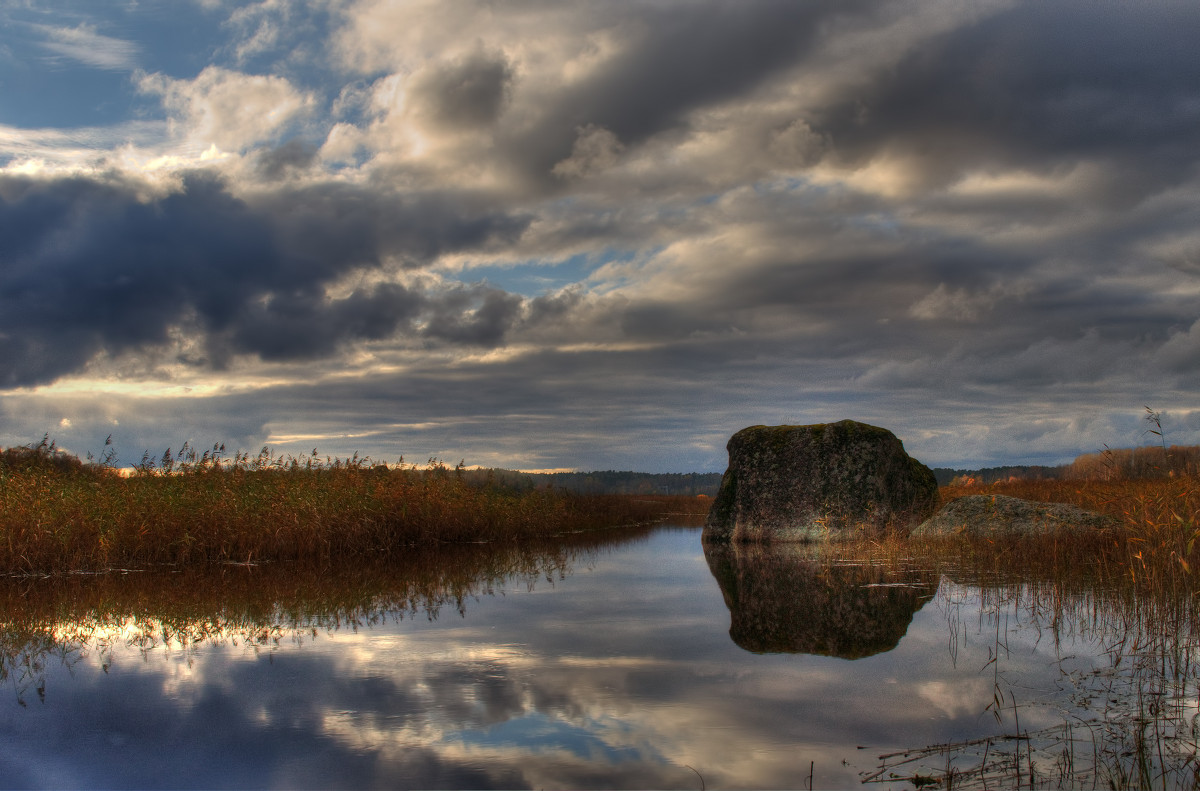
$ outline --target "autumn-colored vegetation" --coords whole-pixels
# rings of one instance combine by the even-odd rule
[[[1017,480],[986,485],[958,485],[943,487],[940,491],[943,502],[970,494],[1002,494],[1036,501],[1069,503],[1117,518],[1124,529],[1115,534],[1098,536],[1090,541],[1074,537],[1065,540],[1051,536],[1035,549],[1027,539],[1024,543],[1044,557],[1052,558],[1057,554],[1080,552],[1080,561],[1093,565],[1105,562],[1119,563],[1131,575],[1164,576],[1188,575],[1200,569],[1200,478],[1191,474],[1170,477],[1126,478],[1107,480]]]
[[[1200,472],[1200,447],[1173,445],[1169,447],[1148,447],[1121,449],[1106,449],[1099,452],[1081,455],[1063,469],[1062,477],[1072,479],[1099,480],[1114,480],[1197,476]]]
[[[1070,503],[1117,517],[1121,529],[1098,533],[988,539],[952,536],[926,539],[891,539],[836,549],[848,562],[877,561],[939,573],[958,584],[978,587],[984,616],[997,626],[992,663],[997,685],[990,710],[1006,734],[911,748],[881,756],[881,765],[865,782],[907,780],[918,787],[971,788],[1194,788],[1200,785],[1195,736],[1196,676],[1200,619],[1200,477],[1152,466],[1144,478],[1107,474],[1100,479],[1014,480],[986,485],[977,483],[941,487],[943,502],[967,495],[1001,494],[1038,501]],[[1042,722],[1054,705],[1040,690],[1006,687],[1001,675],[1008,660],[1004,632],[1018,618],[1028,619],[1056,645],[1078,635],[1102,642],[1108,660],[1089,670],[1063,671],[1058,684],[1071,692],[1061,725],[1029,728],[1028,721]],[[1116,459],[1163,456],[1144,449],[1137,454],[1112,454]]]
[[[651,523],[665,519],[699,524],[711,504],[707,498],[642,495],[578,495],[558,489],[527,489],[488,479],[486,472],[447,467],[434,459],[422,468],[404,464],[388,467],[364,458],[277,457],[265,448],[257,457],[238,452],[227,458],[221,445],[200,454],[187,446],[156,459],[145,457],[129,477],[119,473],[103,458],[87,464],[45,442],[0,452],[0,571],[12,573],[114,568],[199,562],[322,559],[400,553],[415,545],[523,540],[622,525]],[[1039,563],[1077,562],[1152,584],[1164,584],[1200,574],[1200,476],[1187,471],[1192,459],[1188,449],[1166,447],[1101,453],[1093,477],[1002,481],[986,485],[961,479],[940,489],[943,502],[969,494],[1004,494],[1038,501],[1070,503],[1117,517],[1125,529],[1090,539],[1053,537],[1036,540],[958,542],[924,549],[955,553],[1000,564],[1023,557]],[[1145,470],[1147,477],[1133,477],[1139,458],[1159,461]],[[1081,474],[1092,458],[1082,458],[1075,466]],[[904,552],[919,548],[906,541]]]
[[[320,559],[405,552],[407,547],[437,543],[502,542],[654,521],[706,511],[708,503],[693,497],[573,495],[557,490],[518,491],[498,485],[467,483],[460,471],[434,461],[422,469],[404,465],[393,469],[356,456],[348,460],[275,457],[266,449],[255,458],[241,453],[227,459],[219,447],[201,454],[187,447],[154,461],[145,458],[131,477],[101,464],[85,464],[45,443],[0,452],[0,570],[11,572],[47,572],[203,562]]]
[[[1126,599],[1129,607],[1170,610],[1170,621],[1200,631],[1200,476],[1163,475],[1159,472],[1153,477],[1100,480],[1014,479],[987,484],[977,482],[957,483],[939,488],[941,505],[967,495],[1005,495],[1034,501],[1068,503],[1114,517],[1119,522],[1116,530],[988,537],[957,535],[919,538],[894,534],[821,547],[824,556],[846,562],[909,564],[952,574],[1010,584],[1027,591],[1044,587],[1053,597],[1098,590]],[[1159,613],[1154,621],[1169,620]]]

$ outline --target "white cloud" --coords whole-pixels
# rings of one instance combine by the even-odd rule
[[[321,159],[329,163],[342,163],[347,164],[355,162],[358,154],[366,149],[367,140],[363,130],[353,124],[345,123],[337,123],[331,127],[319,152]]]
[[[104,167],[106,162],[123,157],[123,150],[130,147],[145,150],[160,147],[166,132],[166,122],[153,120],[134,120],[108,126],[94,126],[65,129],[57,128],[20,128],[0,124],[0,160],[9,159],[19,164],[37,160],[48,170],[95,169]]]
[[[146,93],[159,95],[177,127],[178,136],[188,140],[197,151],[203,151],[214,145],[223,152],[242,152],[256,144],[269,141],[315,109],[316,101],[312,94],[299,90],[284,78],[271,75],[249,75],[209,65],[193,81],[177,80],[161,74],[141,74],[138,79],[138,88]]]
[[[334,36],[333,48],[343,67],[365,73],[410,73],[429,60],[458,58],[481,47],[520,55],[518,59],[535,70],[552,67],[556,70],[587,48],[579,45],[568,50],[564,45],[563,34],[587,25],[569,4],[495,4],[473,0],[414,0],[398,3],[387,0],[358,0],[345,5],[342,14],[345,24]],[[613,17],[612,12],[597,6],[590,17]]]
[[[40,44],[44,49],[98,69],[121,71],[136,69],[139,49],[135,43],[97,33],[94,26],[82,24],[74,28],[37,25],[32,26],[46,37]]]

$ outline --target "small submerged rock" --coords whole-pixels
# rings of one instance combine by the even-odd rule
[[[729,465],[707,519],[703,537],[704,542],[737,541],[808,541],[843,538],[876,533],[888,528],[905,531],[932,514],[937,502],[937,482],[930,468],[907,455],[900,440],[886,429],[850,420],[833,423],[798,426],[753,426],[735,433],[728,442]]]
[[[1117,519],[1068,504],[1035,502],[1004,495],[970,495],[952,501],[913,531],[912,537],[959,535],[994,537],[1003,535],[1020,536],[1046,535],[1051,533],[1088,532],[1116,528]]]

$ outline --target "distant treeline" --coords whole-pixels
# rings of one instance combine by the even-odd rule
[[[1011,465],[971,470],[947,468],[932,468],[940,487],[954,483],[964,483],[969,481],[981,484],[987,484],[1014,479],[1022,480],[1055,479],[1063,479],[1062,466]]]
[[[627,471],[610,471],[535,473],[498,469],[463,469],[460,473],[466,482],[483,485],[491,483],[519,490],[552,489],[581,494],[619,494],[702,495],[714,496],[719,490],[722,473],[647,473]]]
[[[1200,473],[1200,446],[1172,446],[1166,448],[1155,446],[1121,449],[1106,449],[1099,452],[1080,455],[1072,463],[1055,466],[1018,465],[969,470],[938,468],[933,470],[939,484],[964,483],[991,484],[999,481],[1020,480],[1120,480],[1184,476],[1194,476]]]

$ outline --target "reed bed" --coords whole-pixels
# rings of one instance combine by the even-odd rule
[[[1070,564],[1087,570],[1099,582],[1127,576],[1133,584],[1133,591],[1151,598],[1184,596],[1196,588],[1196,575],[1200,567],[1200,476],[1178,476],[1119,480],[1016,480],[984,486],[951,486],[940,489],[943,502],[970,494],[1002,494],[1036,501],[1068,503],[1112,516],[1119,521],[1119,530],[1091,535],[1070,534],[996,541],[977,540],[910,542],[928,552],[958,554],[958,561],[975,565],[990,564],[997,572],[1005,566],[1041,566],[1049,572]]]
[[[348,460],[274,456],[266,449],[256,457],[238,453],[226,460],[219,446],[200,455],[188,447],[153,462],[145,458],[130,478],[102,465],[84,464],[43,444],[0,452],[0,573],[35,573],[144,567],[162,564],[330,559],[403,552],[413,546],[443,543],[518,541],[580,531],[659,521],[671,516],[706,510],[706,503],[689,497],[575,495],[547,490],[520,492],[498,485],[471,485],[462,478],[462,466],[453,469],[433,459],[422,469],[402,464],[393,469],[356,456]]]

